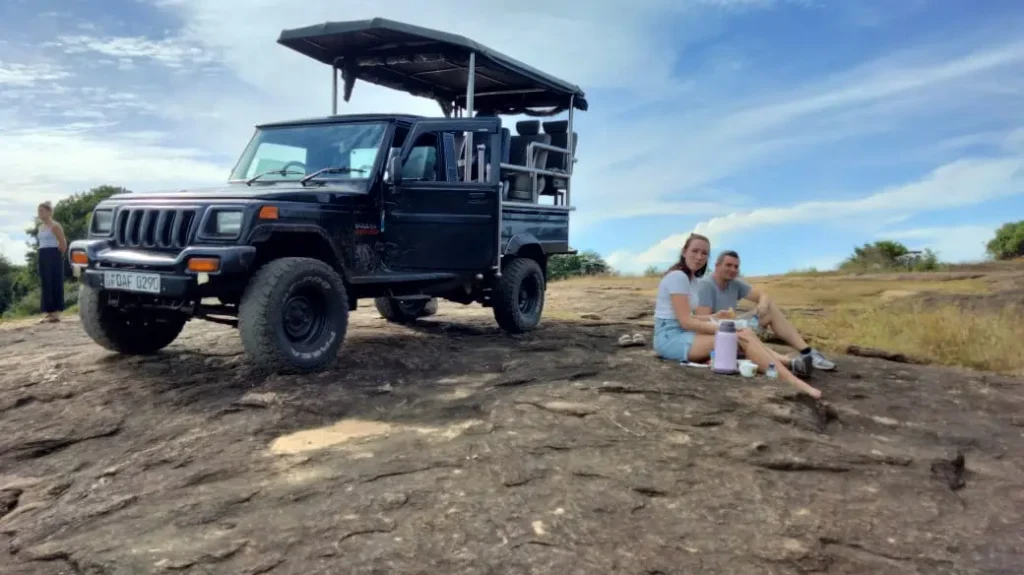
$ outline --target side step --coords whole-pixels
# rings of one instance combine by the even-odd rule
[[[369,275],[371,276],[352,276],[349,280],[351,284],[356,285],[389,284],[395,283],[440,282],[458,280],[460,275],[449,273],[440,273],[436,272],[416,273],[390,272],[392,273]]]

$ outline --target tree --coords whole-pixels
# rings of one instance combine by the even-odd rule
[[[0,254],[0,316],[16,301],[15,287],[19,270],[2,254]]]
[[[910,263],[913,270],[918,271],[933,271],[939,269],[942,265],[936,252],[929,248],[926,248],[922,253],[914,258]]]
[[[840,269],[845,271],[856,270],[882,270],[891,269],[897,266],[900,258],[911,252],[903,243],[888,240],[884,240],[854,248],[854,253],[840,265]]]
[[[927,248],[922,251],[912,251],[899,241],[883,240],[873,243],[854,248],[854,253],[839,266],[840,271],[891,271],[895,270],[932,271],[938,269],[942,266],[936,252]]]
[[[61,199],[54,204],[53,218],[61,223],[68,242],[87,237],[91,213],[99,202],[116,194],[131,192],[121,186],[102,185],[91,189],[86,192],[80,192]],[[30,238],[29,251],[26,255],[26,262],[29,279],[33,288],[38,286],[38,273],[37,268],[38,232],[37,224],[25,232]],[[66,276],[70,274],[70,264],[65,260],[65,272]]]
[[[1024,256],[1024,220],[1014,222],[1006,223],[996,230],[994,237],[986,244],[986,251],[992,257],[998,260],[1006,260]]]
[[[581,276],[606,274],[611,272],[611,268],[597,252],[591,251],[586,251],[576,254],[560,254],[551,257],[548,262],[548,277],[550,281]]]

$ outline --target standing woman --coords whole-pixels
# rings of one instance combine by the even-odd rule
[[[41,323],[60,322],[59,313],[64,310],[64,265],[63,256],[67,248],[67,242],[62,226],[52,218],[53,211],[51,202],[47,201],[40,204],[37,209],[37,213],[40,224],[37,230],[38,244],[38,269],[41,285],[41,310],[45,315]]]

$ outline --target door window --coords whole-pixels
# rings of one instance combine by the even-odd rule
[[[402,167],[402,179],[410,181],[439,181],[439,140],[436,133],[425,133],[418,137]]]

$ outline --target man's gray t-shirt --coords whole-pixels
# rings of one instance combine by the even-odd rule
[[[712,313],[731,308],[735,310],[739,301],[745,298],[751,291],[751,286],[738,278],[727,283],[725,288],[721,289],[710,274],[698,280],[696,287],[698,306],[709,306]]]
[[[697,307],[697,293],[692,287],[696,282],[692,283],[686,274],[679,270],[673,270],[664,276],[659,285],[655,306],[655,311],[654,315],[656,319],[676,319],[671,296],[674,294],[687,295],[691,312]]]

